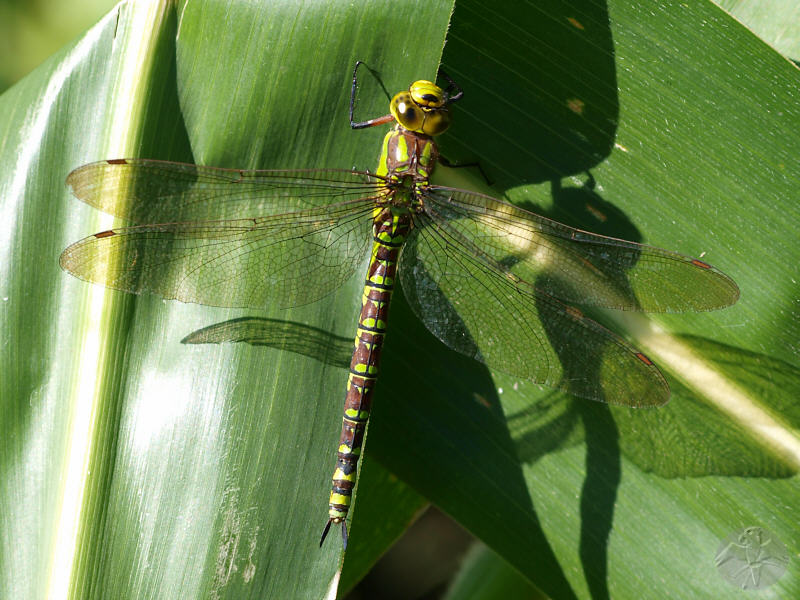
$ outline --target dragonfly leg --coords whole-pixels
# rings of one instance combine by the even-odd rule
[[[452,163],[445,157],[440,155],[438,158],[438,162],[448,168],[477,168],[487,185],[491,186],[493,183],[489,178],[478,161],[475,161],[467,163]]]
[[[449,104],[457,101],[462,98],[464,93],[460,86],[446,73],[441,68],[438,74],[448,81],[448,86],[445,91],[446,95],[445,104]],[[457,92],[454,95],[453,92]]]
[[[359,66],[363,64],[377,80],[387,97],[391,98],[377,73],[362,61],[358,60],[355,65],[353,73],[349,111],[350,125],[352,129],[360,129],[385,124],[394,120],[394,117],[390,114],[360,122],[354,121],[354,113],[355,99],[357,87],[357,74]]]

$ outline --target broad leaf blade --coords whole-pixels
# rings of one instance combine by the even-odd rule
[[[445,3],[396,4],[388,18],[383,3],[329,4],[300,9],[295,4],[207,3],[128,3],[3,96],[3,207],[12,236],[4,241],[5,263],[3,329],[13,335],[2,356],[4,420],[15,435],[4,437],[2,502],[8,526],[3,531],[3,596],[22,597],[70,592],[77,597],[321,597],[332,584],[340,551],[338,539],[319,550],[319,535],[327,517],[327,498],[346,378],[339,368],[283,351],[245,346],[202,346],[179,344],[188,333],[229,318],[252,315],[108,292],[73,279],[57,270],[57,255],[71,241],[107,227],[99,213],[69,197],[63,183],[68,171],[88,161],[134,155],[236,167],[374,167],[380,131],[351,132],[347,120],[351,71],[357,57],[381,71],[393,89],[419,76],[434,78],[451,6]],[[266,305],[262,314],[309,323],[351,339],[360,293],[356,279],[327,300],[303,310],[281,311]],[[385,110],[386,98],[367,93],[358,109],[375,114]]]
[[[743,290],[738,304],[720,312],[652,317],[606,314],[596,315],[644,349],[666,374],[674,393],[668,406],[645,414],[574,401],[500,374],[489,375],[434,344],[418,346],[427,334],[395,303],[392,323],[408,318],[387,341],[383,382],[390,397],[375,407],[370,450],[392,470],[450,514],[552,597],[634,596],[668,581],[689,581],[696,596],[724,596],[730,591],[712,565],[719,541],[748,524],[769,529],[796,553],[797,528],[785,510],[797,495],[798,439],[796,341],[799,333],[793,281],[800,277],[793,225],[799,218],[796,201],[799,111],[797,70],[711,3],[663,3],[637,8],[628,4],[550,3],[521,13],[459,1],[452,21],[442,66],[465,87],[452,131],[442,138],[443,153],[461,162],[480,159],[498,191],[526,207],[574,226],[700,256],[729,274]],[[777,594],[795,596],[797,584],[787,576],[774,586]],[[480,175],[445,174],[476,185]],[[409,372],[421,388],[410,391]],[[389,424],[404,422],[401,432]]]

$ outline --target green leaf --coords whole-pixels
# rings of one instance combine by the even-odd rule
[[[123,3],[87,33],[1,97],[2,206],[5,217],[3,297],[2,414],[7,431],[1,445],[3,519],[0,596],[20,598],[70,594],[76,597],[320,597],[334,586],[341,541],[333,539],[320,551],[317,541],[327,518],[327,501],[345,384],[343,370],[298,354],[241,345],[202,346],[179,343],[189,333],[227,319],[254,315],[110,292],[70,277],[58,269],[58,254],[70,242],[110,226],[109,219],[71,197],[63,185],[67,172],[84,163],[100,159],[141,156],[235,167],[375,167],[380,131],[352,133],[347,118],[352,69],[356,59],[365,60],[395,88],[419,76],[434,78],[452,5],[445,3],[395,3],[388,14],[384,3],[320,3],[302,8],[294,3],[208,3]],[[361,291],[355,280],[324,302],[291,311],[267,310],[259,316],[301,321],[351,340]],[[385,97],[366,95],[357,108],[370,115],[385,109]],[[382,546],[398,534],[395,527]]]
[[[524,598],[528,600],[536,600],[546,598],[525,579],[497,555],[482,544],[475,544],[470,550],[464,560],[457,576],[448,590],[445,600],[491,600],[499,598]]]
[[[368,451],[464,526],[551,597],[640,597],[644,590],[661,590],[665,582],[681,582],[682,595],[725,598],[732,589],[713,567],[719,542],[748,524],[768,529],[796,553],[797,525],[788,508],[797,496],[800,449],[797,403],[799,322],[795,298],[798,276],[797,209],[799,99],[798,70],[711,3],[664,2],[644,5],[551,2],[525,11],[461,1],[453,14],[442,67],[465,88],[452,131],[442,138],[442,153],[459,161],[480,160],[498,192],[546,216],[590,230],[701,256],[733,277],[742,289],[739,304],[713,313],[649,316],[603,313],[595,315],[640,346],[664,371],[674,392],[669,406],[653,411],[631,411],[574,400],[500,374],[493,375],[424,340],[428,334],[395,301],[392,334],[384,351],[383,394],[374,411]],[[773,587],[777,595],[794,597],[799,589],[788,575]],[[420,380],[412,390],[408,373]]]
[[[633,5],[615,0],[608,4],[553,2],[526,7],[459,1],[450,21],[442,66],[464,89],[452,130],[440,139],[443,153],[453,161],[479,160],[493,182],[493,192],[568,224],[701,256],[734,277],[743,293],[737,306],[714,313],[652,317],[596,315],[644,349],[664,370],[674,391],[670,405],[656,411],[629,411],[571,399],[497,373],[448,350],[427,333],[397,293],[355,506],[342,580],[347,588],[402,530],[425,498],[437,504],[550,597],[635,597],[677,581],[683,596],[726,597],[731,591],[712,566],[719,541],[747,524],[768,528],[797,555],[798,375],[797,253],[798,75],[795,68],[710,2]],[[67,243],[109,226],[97,212],[71,199],[62,184],[69,170],[91,160],[134,155],[235,167],[374,167],[381,131],[351,132],[346,121],[350,72],[357,57],[379,71],[390,91],[435,74],[452,5],[435,3],[323,3],[313,6],[209,2],[183,5],[126,4],[0,98],[0,190],[6,219],[0,321],[7,338],[0,356],[0,412],[7,431],[0,444],[2,531],[0,597],[30,597],[70,590],[75,597],[319,597],[336,586],[337,543],[318,549],[344,389],[344,373],[335,360],[338,339],[352,337],[360,293],[357,279],[323,302],[290,311],[229,311],[107,292],[61,274],[56,259]],[[326,333],[315,350],[301,355],[273,347],[179,344],[189,334],[232,319],[254,318],[306,324]],[[368,117],[386,112],[379,85],[364,80],[357,109]],[[440,170],[438,175],[481,187],[478,174]],[[785,598],[799,595],[796,581],[785,576],[773,589]]]
[[[791,0],[773,0],[767,4],[758,0],[716,0],[717,4],[749,28],[763,40],[785,56],[796,61],[800,58],[800,30],[796,27],[800,16],[800,7]]]

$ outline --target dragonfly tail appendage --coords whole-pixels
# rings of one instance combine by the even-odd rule
[[[330,530],[331,525],[335,522],[334,519],[329,518],[325,526],[319,544],[321,548]],[[340,521],[341,525],[343,545],[343,549],[346,550],[347,546],[348,538],[348,534],[345,520]]]

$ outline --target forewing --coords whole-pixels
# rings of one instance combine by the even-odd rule
[[[285,308],[314,302],[345,282],[367,255],[374,198],[363,199],[320,208],[274,216],[234,220],[159,224],[116,229],[90,236],[68,247],[59,258],[62,268],[82,279],[132,293],[150,292],[168,299],[225,307],[262,307],[272,301]]]
[[[338,170],[249,170],[227,169],[145,159],[119,159],[96,162],[81,166],[68,175],[67,182],[75,196],[88,204],[114,216],[139,224],[185,222],[189,221],[251,218],[312,208],[344,202],[375,194],[382,184],[378,178],[367,173]]]
[[[478,257],[457,238],[459,233],[431,220],[423,214],[414,219],[416,225],[401,254],[400,275],[404,292],[414,312],[432,333],[448,346],[485,364],[490,368],[564,390],[585,398],[630,406],[656,406],[666,403],[669,397],[669,388],[658,369],[644,356],[623,340],[574,308],[560,302],[543,291],[518,285],[513,274],[499,264],[492,267]]]
[[[519,285],[533,287],[565,302],[627,310],[642,310],[650,312],[674,312],[711,310],[731,305],[738,299],[739,289],[727,275],[702,261],[670,251],[582,231],[545,218],[503,201],[480,194],[433,186],[425,196],[425,209],[434,220],[448,222],[453,237],[473,246],[491,262],[497,262],[520,279]]]

